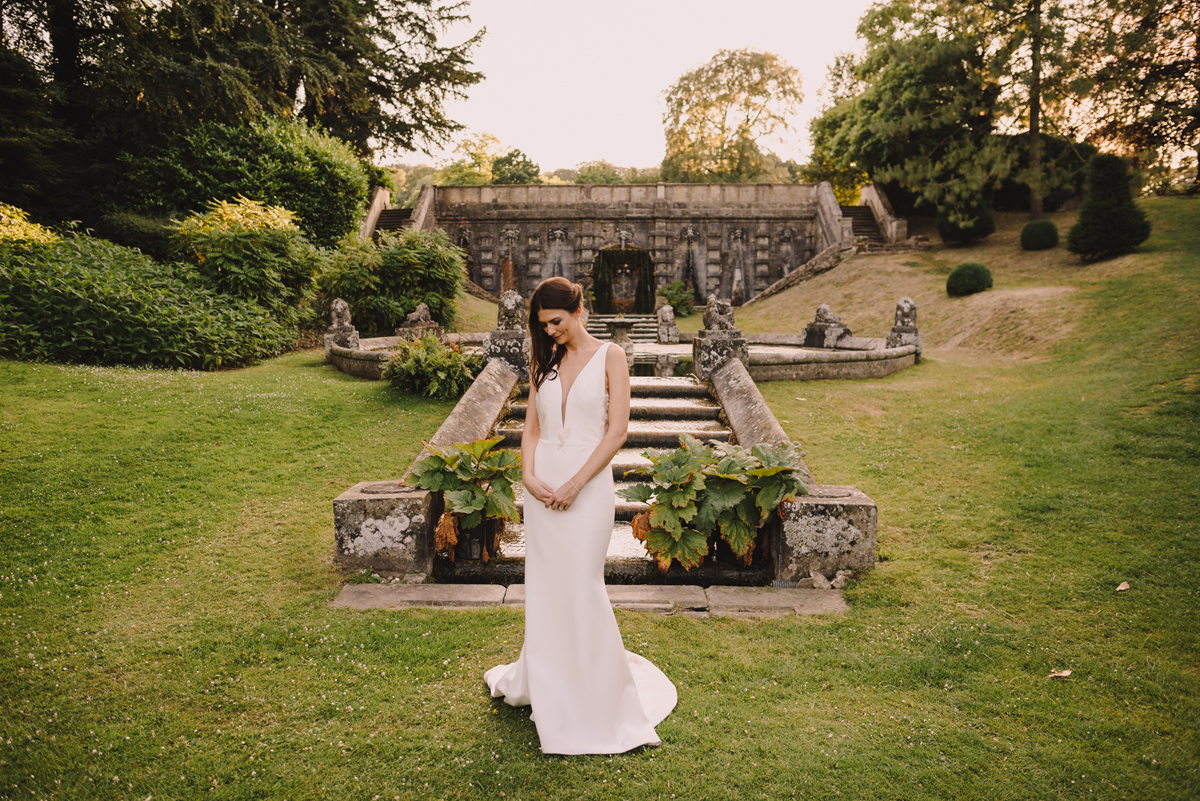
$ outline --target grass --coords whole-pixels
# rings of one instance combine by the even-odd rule
[[[980,248],[856,259],[779,297],[774,327],[804,326],[818,302],[830,302],[859,335],[882,335],[899,293],[916,297],[927,348],[923,364],[880,381],[763,384],[762,390],[822,482],[857,484],[879,503],[881,562],[846,592],[853,610],[843,618],[747,620],[617,613],[628,646],[660,664],[680,689],[680,705],[658,729],[665,745],[616,757],[543,757],[527,713],[486,697],[481,671],[518,655],[523,617],[511,610],[358,612],[329,607],[344,578],[332,565],[331,498],[359,480],[395,477],[451,408],[334,373],[311,351],[216,375],[0,363],[0,635],[0,798],[709,798],[1191,799],[1200,795],[1200,665],[1197,497],[1200,492],[1199,205],[1173,199],[1146,203],[1156,232],[1139,254],[1083,268],[1061,251],[1012,253],[1012,220]],[[1034,331],[1026,337],[994,309],[936,297],[944,263],[988,263],[1002,293]],[[1032,291],[1068,287],[1046,302]]]

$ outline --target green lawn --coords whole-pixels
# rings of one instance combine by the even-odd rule
[[[1184,799],[1200,798],[1200,536],[1200,203],[1183,200],[1147,201],[1156,233],[1137,255],[1083,267],[1060,250],[1028,257],[1014,250],[1012,219],[983,247],[854,259],[739,318],[748,329],[801,330],[819,302],[830,302],[861,336],[882,336],[901,293],[917,298],[927,345],[923,364],[880,381],[763,384],[763,392],[823,483],[855,483],[879,503],[881,562],[846,592],[853,611],[841,618],[707,619],[618,612],[627,643],[662,666],[680,688],[680,707],[658,728],[665,745],[618,757],[542,757],[528,714],[486,697],[483,669],[517,657],[523,621],[517,612],[356,612],[328,607],[344,578],[332,565],[331,499],[358,480],[396,477],[451,408],[343,376],[306,351],[243,370],[209,374],[0,363],[0,627],[0,798],[416,798],[775,799],[779,798]],[[970,259],[993,267],[995,290],[952,302],[936,295],[946,267]]]

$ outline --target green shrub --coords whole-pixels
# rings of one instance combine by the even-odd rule
[[[988,203],[981,198],[974,203],[964,208],[955,208],[948,206],[939,208],[935,221],[935,229],[944,242],[950,244],[964,244],[982,239],[994,233],[996,228],[994,216]]]
[[[115,364],[208,369],[243,364],[283,352],[295,343],[295,330],[275,320],[256,304],[222,295],[199,283],[183,265],[163,265],[134,250],[88,236],[72,236],[52,244],[0,242],[0,355],[12,358],[94,364]]]
[[[987,267],[982,264],[974,262],[967,262],[959,265],[951,272],[947,279],[946,290],[948,295],[952,297],[960,297],[983,291],[993,286],[993,278]]]
[[[47,243],[53,243],[58,241],[59,237],[46,227],[29,221],[26,212],[19,208],[0,202],[0,242],[10,242],[21,241]]]
[[[358,229],[368,195],[367,170],[349,145],[301,121],[289,121],[268,117],[255,125],[235,127],[209,122],[169,139],[163,147],[150,155],[126,155],[129,170],[114,198],[115,206],[151,216],[180,216],[203,210],[210,201],[230,199],[240,195],[294,211],[298,225],[312,242],[331,247],[343,236]]]
[[[383,377],[399,390],[443,400],[460,398],[484,366],[482,356],[466,357],[457,346],[443,344],[432,335],[427,334],[420,339],[410,342],[401,342],[396,353],[384,366]]]
[[[1151,226],[1144,212],[1136,205],[1131,190],[1125,161],[1116,155],[1100,154],[1089,160],[1085,181],[1084,200],[1076,223],[1067,234],[1067,250],[1082,257],[1084,261],[1091,261],[1127,252],[1149,238]]]
[[[1020,241],[1022,249],[1032,251],[1049,249],[1057,246],[1059,239],[1058,229],[1052,221],[1044,219],[1029,221],[1022,229]]]
[[[181,251],[198,266],[200,275],[216,291],[255,302],[289,323],[296,323],[301,313],[301,303],[307,296],[322,260],[322,254],[308,243],[293,221],[293,212],[243,198],[230,202],[212,202],[208,212],[190,216],[178,225],[176,237]]]
[[[685,285],[683,281],[676,282],[660,287],[657,294],[663,297],[672,308],[676,317],[687,317],[694,313],[693,293]]]
[[[378,246],[354,237],[346,237],[330,257],[317,281],[322,294],[329,299],[341,297],[349,303],[356,327],[363,331],[392,331],[422,302],[427,305],[433,318],[445,327],[450,328],[455,320],[455,300],[460,293],[465,275],[465,261],[462,250],[452,245],[444,231],[419,231],[403,229],[394,234],[382,234]]]
[[[168,262],[177,259],[176,226],[170,219],[149,217],[131,212],[113,212],[103,216],[98,223],[96,229],[97,234],[122,246],[135,248],[161,262]]]

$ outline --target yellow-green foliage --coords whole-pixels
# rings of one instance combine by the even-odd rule
[[[16,207],[0,202],[0,241],[13,241],[22,240],[46,243],[55,243],[59,238],[53,232],[43,226],[28,221],[26,212]]]
[[[292,211],[278,206],[270,206],[263,202],[250,199],[240,195],[231,201],[210,201],[207,213],[190,215],[179,224],[179,235],[186,239],[202,234],[223,230],[252,231],[267,231],[271,230],[292,231],[299,230],[294,221],[295,215]]]

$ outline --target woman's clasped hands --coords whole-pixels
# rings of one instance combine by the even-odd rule
[[[523,482],[527,490],[534,498],[543,503],[546,508],[561,511],[568,510],[578,495],[578,491],[570,481],[564,483],[556,489],[552,489],[548,484],[533,476],[524,476]]]

